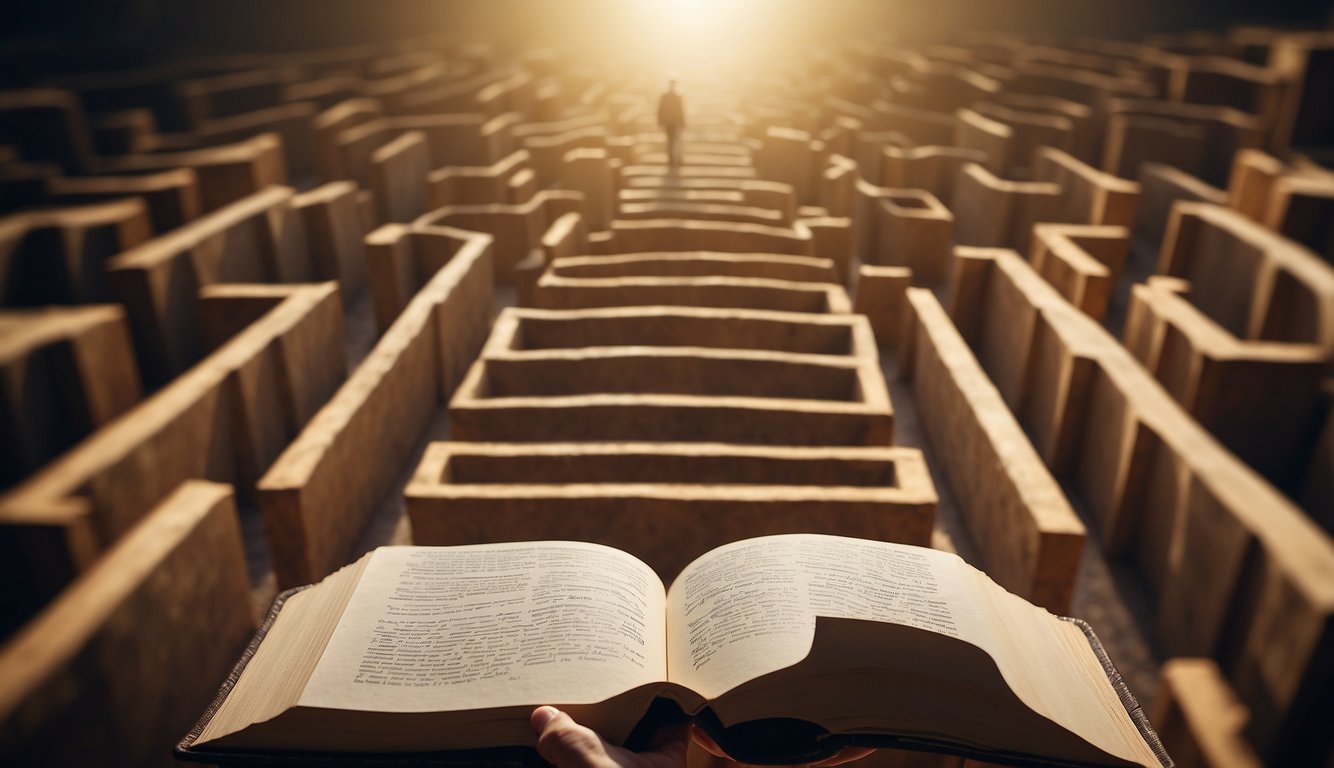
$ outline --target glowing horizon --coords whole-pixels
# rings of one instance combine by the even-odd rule
[[[722,79],[742,76],[783,57],[779,55],[785,47],[812,41],[839,3],[819,3],[802,0],[617,0],[613,2],[591,2],[569,17],[565,31],[551,30],[567,43],[575,40],[581,50],[625,72],[664,82],[674,73],[684,86],[703,87]]]

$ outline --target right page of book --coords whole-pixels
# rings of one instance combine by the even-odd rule
[[[374,552],[299,701],[302,706],[394,712],[448,711],[550,703],[575,704],[597,702],[664,678],[665,666],[664,586],[650,567],[626,553],[600,545],[577,542],[532,542],[451,547],[383,547]]]
[[[744,540],[711,551],[690,564],[676,579],[668,595],[668,664],[670,679],[711,699],[750,679],[793,665],[806,657],[813,641],[816,615],[898,623],[970,640],[985,631],[971,584],[962,577],[955,556],[922,548],[814,534],[788,534]]]
[[[975,599],[986,606],[990,629],[977,643],[993,658],[1011,690],[1035,712],[1077,734],[1101,750],[1140,765],[1159,766],[1159,760],[1139,732],[1099,662],[1082,630],[998,586],[984,573],[960,561],[958,566],[975,584]]]
[[[1009,593],[955,555],[919,547],[814,534],[790,534],[745,540],[713,550],[690,564],[677,578],[668,593],[668,678],[711,699],[753,679],[800,663],[812,649],[817,616],[877,621],[904,625],[961,640],[982,649],[991,657],[1014,694],[1039,715],[1082,736],[1103,751],[1146,766],[1156,764],[1079,629]]]

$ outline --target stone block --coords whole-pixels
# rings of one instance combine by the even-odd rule
[[[985,165],[989,158],[983,150],[962,147],[933,145],[904,149],[885,147],[882,154],[881,164],[880,186],[892,188],[926,190],[942,201],[952,200],[957,179],[963,167],[971,163]]]
[[[803,204],[815,201],[815,182],[817,169],[823,166],[818,152],[813,149],[812,138],[808,132],[789,127],[769,126],[764,135],[762,148],[755,158],[755,165],[764,178],[791,185],[798,201]]]
[[[536,175],[538,187],[547,188],[560,182],[565,158],[571,151],[607,149],[608,129],[602,125],[593,125],[548,135],[529,136],[519,139],[520,146],[530,154],[532,167]]]
[[[107,277],[113,293],[127,308],[144,379],[153,384],[163,383],[202,357],[198,313],[198,293],[204,286],[221,282],[262,283],[302,281],[310,277],[311,267],[301,220],[292,206],[294,191],[285,187],[272,187],[198,219],[187,226],[128,249],[108,262]]]
[[[1085,535],[1084,527],[1021,428],[937,300],[925,289],[908,289],[906,298],[909,308],[900,353],[912,359],[905,369],[912,380],[925,433],[941,464],[986,573],[1000,585],[1058,614],[1067,612],[1074,592]]]
[[[1287,169],[1282,161],[1258,149],[1246,149],[1238,152],[1233,159],[1227,185],[1227,206],[1258,222],[1265,223],[1274,185]]]
[[[770,254],[695,252],[666,252],[662,253],[635,253],[618,255],[561,257],[551,261],[547,273],[555,277],[578,278],[656,277],[696,277],[719,276],[833,284],[838,278],[832,261],[813,257]]]
[[[603,149],[575,149],[567,153],[562,159],[560,184],[562,188],[578,191],[584,195],[587,223],[590,229],[598,231],[606,230],[615,216],[617,175],[620,164]],[[737,203],[743,202],[738,194]]]
[[[0,486],[10,486],[133,406],[141,397],[140,381],[130,342],[124,311],[117,305],[103,305],[22,312],[0,312],[0,433]]]
[[[277,134],[266,133],[232,144],[199,149],[129,155],[101,159],[99,172],[105,174],[140,174],[187,167],[193,169],[198,177],[201,209],[205,213],[212,212],[260,192],[270,186],[287,184],[283,141]]]
[[[1334,545],[1305,514],[1213,438],[1107,332],[1041,282],[1024,278],[1014,284],[1038,312],[1039,322],[1030,353],[1033,408],[1019,409],[1018,416],[1051,467],[1087,505],[1103,532],[1101,543],[1113,553],[1130,555],[1149,584],[1156,607],[1155,631],[1165,654],[1214,657],[1253,716],[1250,736],[1258,751],[1281,761],[1295,754],[1328,752],[1328,738],[1310,724],[1328,716],[1331,648],[1334,627]],[[970,261],[994,260],[989,269],[974,268],[961,276],[981,286],[960,282],[960,296],[985,296],[988,280],[1011,280],[1028,267],[1014,254],[978,252]],[[985,316],[985,307],[970,314]]]
[[[442,401],[447,398],[483,341],[492,311],[491,240],[487,235],[443,228],[422,228],[414,232],[402,226],[405,248],[422,252],[413,258],[437,266],[382,336],[367,358],[296,436],[259,481],[257,493],[279,584],[285,588],[315,581],[349,560],[352,545],[380,499],[392,488],[399,466],[406,462]]]
[[[1319,254],[1327,263],[1334,264],[1334,174],[1310,175],[1286,176],[1278,180],[1273,189],[1264,221],[1270,228]]]
[[[412,221],[427,211],[426,177],[431,168],[431,158],[425,135],[418,131],[409,131],[375,150],[370,157],[371,185],[380,221],[388,223]]]
[[[1143,162],[1154,162],[1172,165],[1219,187],[1225,183],[1227,171],[1237,151],[1260,146],[1265,131],[1259,117],[1226,107],[1136,98],[1119,98],[1108,103],[1109,117],[1101,169],[1122,178],[1136,178]]]
[[[1012,92],[1002,92],[991,97],[992,103],[1031,114],[1048,115],[1063,118],[1069,124],[1069,146],[1064,150],[1084,162],[1092,164],[1097,162],[1095,151],[1101,138],[1100,115],[1095,119],[1095,108],[1088,104],[1051,96]]]
[[[43,209],[14,214],[0,219],[0,307],[32,307],[56,304],[64,305],[105,301],[112,298],[107,271],[116,255],[150,240],[152,232],[147,208],[141,199],[121,199],[113,201],[65,208]]]
[[[669,581],[690,561],[717,546],[746,537],[791,532],[826,533],[921,545],[929,544],[937,498],[920,451],[907,448],[745,446],[698,443],[453,443],[431,443],[405,493],[415,544],[442,545],[571,538],[606,544],[636,554]]]
[[[338,103],[312,117],[312,128],[317,168],[321,178],[327,181],[346,180],[357,180],[345,162],[338,141],[339,135],[346,130],[377,119],[383,116],[383,108],[379,100],[368,98],[352,98]]]
[[[334,141],[345,175],[367,189],[372,186],[371,157],[376,150],[406,132],[419,131],[426,140],[431,161],[438,167],[451,166],[489,166],[513,152],[507,131],[491,129],[491,119],[481,113],[454,113],[449,114],[410,115],[376,118],[348,127],[338,133]]]
[[[1031,168],[1033,180],[1057,183],[1062,189],[1061,207],[1053,220],[1064,223],[1128,227],[1134,222],[1141,188],[1137,182],[1112,176],[1080,161],[1067,153],[1043,146],[1035,151]]]
[[[620,253],[670,251],[708,251],[742,253],[765,253],[814,256],[814,238],[810,228],[798,221],[790,227],[777,227],[755,224],[693,221],[681,219],[651,219],[631,221],[614,221],[609,232],[600,237],[589,237],[593,255]]]
[[[96,162],[87,120],[80,98],[74,92],[49,88],[0,91],[0,131],[21,148],[23,157],[29,160],[56,163],[69,175],[86,174],[93,170]]]
[[[725,203],[699,202],[679,200],[660,200],[628,203],[624,202],[617,206],[616,216],[618,220],[665,219],[679,219],[699,221],[712,221],[755,224],[771,226],[781,226],[785,224],[782,212],[771,209]]]
[[[257,68],[244,71],[232,71],[222,74],[190,78],[179,84],[178,89],[192,128],[197,128],[211,119],[237,115],[277,105],[282,100],[287,86],[298,79],[300,73],[290,68]]]
[[[857,198],[854,216],[854,237],[860,240],[855,252],[862,264],[905,267],[911,270],[914,280],[921,284],[934,284],[948,279],[950,247],[954,226],[954,215],[931,194],[923,190],[878,188],[859,181],[856,188]]]
[[[534,292],[534,306],[551,309],[577,309],[603,307],[646,305],[726,307],[817,313],[844,313],[852,311],[848,295],[841,285],[760,278],[732,277],[681,277],[661,276],[602,278],[569,278],[545,273],[537,282]]]
[[[201,214],[201,200],[197,173],[189,167],[140,175],[126,176],[60,177],[49,180],[47,191],[50,201],[59,205],[70,205],[108,201],[128,197],[141,197],[147,207],[153,233],[160,235],[189,223]]]
[[[342,351],[342,312],[335,284],[311,286],[258,286],[249,297],[242,286],[227,287],[240,303],[276,305],[201,362],[16,486],[0,503],[0,567],[8,584],[4,615],[21,619],[73,580],[182,481],[197,479],[241,483],[246,473],[291,439],[303,421],[338,385],[347,370]]]
[[[317,113],[317,107],[313,102],[293,101],[248,112],[203,120],[189,135],[193,141],[203,146],[241,141],[255,135],[268,132],[278,136],[284,149],[282,160],[285,164],[287,178],[295,180],[314,178],[317,170],[315,142],[312,121]],[[149,145],[142,147],[140,151],[153,151],[152,142],[144,142]]]
[[[1013,129],[1004,123],[986,116],[972,109],[963,108],[955,112],[956,124],[952,144],[958,147],[978,151],[986,155],[986,160],[982,165],[992,173],[998,176],[1008,175],[1013,165],[1012,154],[1014,147]]]
[[[1170,659],[1163,667],[1159,692],[1150,710],[1150,718],[1164,746],[1178,764],[1206,766],[1213,768],[1259,768],[1265,764],[1244,735],[1250,716],[1246,707],[1240,703],[1216,664],[1208,659]]]
[[[172,748],[214,696],[254,631],[245,555],[230,489],[223,484],[185,482],[151,511],[78,582],[70,586],[0,648],[0,723],[0,751],[16,764],[79,765],[95,754],[100,764],[111,766],[173,766]]]
[[[1274,39],[1267,64],[1282,78],[1292,83],[1284,92],[1275,128],[1273,142],[1274,148],[1279,151],[1292,147],[1326,144],[1334,129],[1334,124],[1328,112],[1326,95],[1334,78],[1334,36],[1327,31],[1308,31],[1281,35]]]
[[[981,117],[1009,128],[1008,165],[1003,174],[1025,177],[1032,171],[1030,164],[1040,149],[1044,148],[1067,154],[1072,150],[1074,142],[1074,124],[1064,115],[1029,111],[999,104],[989,101],[980,101],[972,104],[971,111]]]
[[[1134,286],[1126,324],[1125,345],[1181,406],[1225,446],[1277,486],[1295,497],[1317,437],[1311,428],[1327,410],[1323,386],[1330,351],[1315,345],[1239,339],[1190,303],[1189,286],[1153,279],[1149,284]]]
[[[337,280],[346,306],[353,304],[365,291],[368,278],[364,239],[367,233],[360,214],[360,201],[356,185],[349,181],[336,181],[297,195],[291,201],[294,209],[298,211],[304,226],[311,264],[311,276],[317,280]]]
[[[518,150],[493,164],[481,167],[463,166],[448,166],[430,171],[427,175],[427,193],[429,209],[433,209],[453,205],[513,204],[527,202],[528,197],[515,198],[511,184],[522,172],[530,167],[530,154],[525,150]]]
[[[882,348],[892,348],[897,346],[901,337],[902,318],[906,310],[905,291],[912,283],[912,271],[905,267],[886,267],[862,264],[859,268],[855,297],[854,312],[867,317],[873,329],[878,346]]]
[[[639,175],[623,179],[621,189],[633,191],[735,191],[741,194],[743,204],[783,211],[786,222],[795,219],[796,199],[791,185],[767,180],[742,178],[683,177],[677,178],[655,175]]]
[[[1033,225],[1040,222],[1057,221],[1064,203],[1061,186],[1050,182],[1020,182],[1001,179],[979,164],[967,164],[958,179],[950,208],[955,215],[955,240],[958,245],[992,247],[1007,247],[1024,252],[1028,250]]]
[[[892,434],[892,412],[868,326],[864,325],[857,354],[850,356],[815,355],[777,351],[685,346],[657,348],[650,346],[573,347],[566,349],[515,350],[518,324],[501,322],[450,403],[451,435],[458,440],[537,442],[648,440],[699,442],[769,443],[791,445],[888,445]]]
[[[1190,281],[1190,302],[1213,321],[1240,340],[1314,344],[1327,352],[1334,349],[1334,268],[1313,253],[1227,208],[1202,204],[1176,204],[1159,257],[1158,274]]]
[[[1226,203],[1228,193],[1172,166],[1158,163],[1145,163],[1140,166],[1139,182],[1141,189],[1141,197],[1133,230],[1136,240],[1156,248],[1160,247],[1170,219],[1173,205],[1179,200],[1189,202],[1204,202],[1219,205]]]
[[[1125,227],[1054,224],[1037,224],[1034,229],[1033,243],[1028,259],[1033,268],[1068,301],[1099,322],[1103,322],[1115,286],[1120,278],[1129,253],[1129,232]]]
[[[436,209],[417,219],[413,226],[441,226],[486,233],[493,237],[494,277],[499,285],[515,284],[520,265],[530,258],[534,251],[540,250],[540,241],[550,225],[564,214],[583,211],[583,199],[581,193],[565,190],[545,190],[534,195],[527,202],[515,204],[451,205]]]
[[[957,128],[957,119],[954,114],[893,104],[885,101],[877,101],[872,104],[872,122],[865,127],[872,130],[897,132],[920,146],[929,145],[934,146],[955,145],[955,132]]]

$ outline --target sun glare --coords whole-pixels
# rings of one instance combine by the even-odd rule
[[[799,21],[816,3],[785,2],[781,0],[630,0],[616,5],[616,12],[607,15],[604,32],[616,56],[624,65],[639,68],[646,75],[676,73],[686,80],[705,84],[718,77],[729,77],[749,69],[764,57],[774,53],[774,46],[784,44],[800,26]]]

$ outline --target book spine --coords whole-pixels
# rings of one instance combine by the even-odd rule
[[[178,759],[192,760],[189,750],[235,686],[241,675],[274,623],[284,603],[293,595],[310,587],[309,585],[288,589],[277,595],[264,620],[225,680],[220,687],[217,694],[195,725],[182,739],[177,745],[174,751]]]
[[[1088,623],[1079,619],[1068,617],[1058,617],[1079,627],[1084,634],[1127,713],[1145,741],[1164,768],[1174,768],[1174,762],[1170,757],[1139,703],[1112,662],[1104,647]]]

